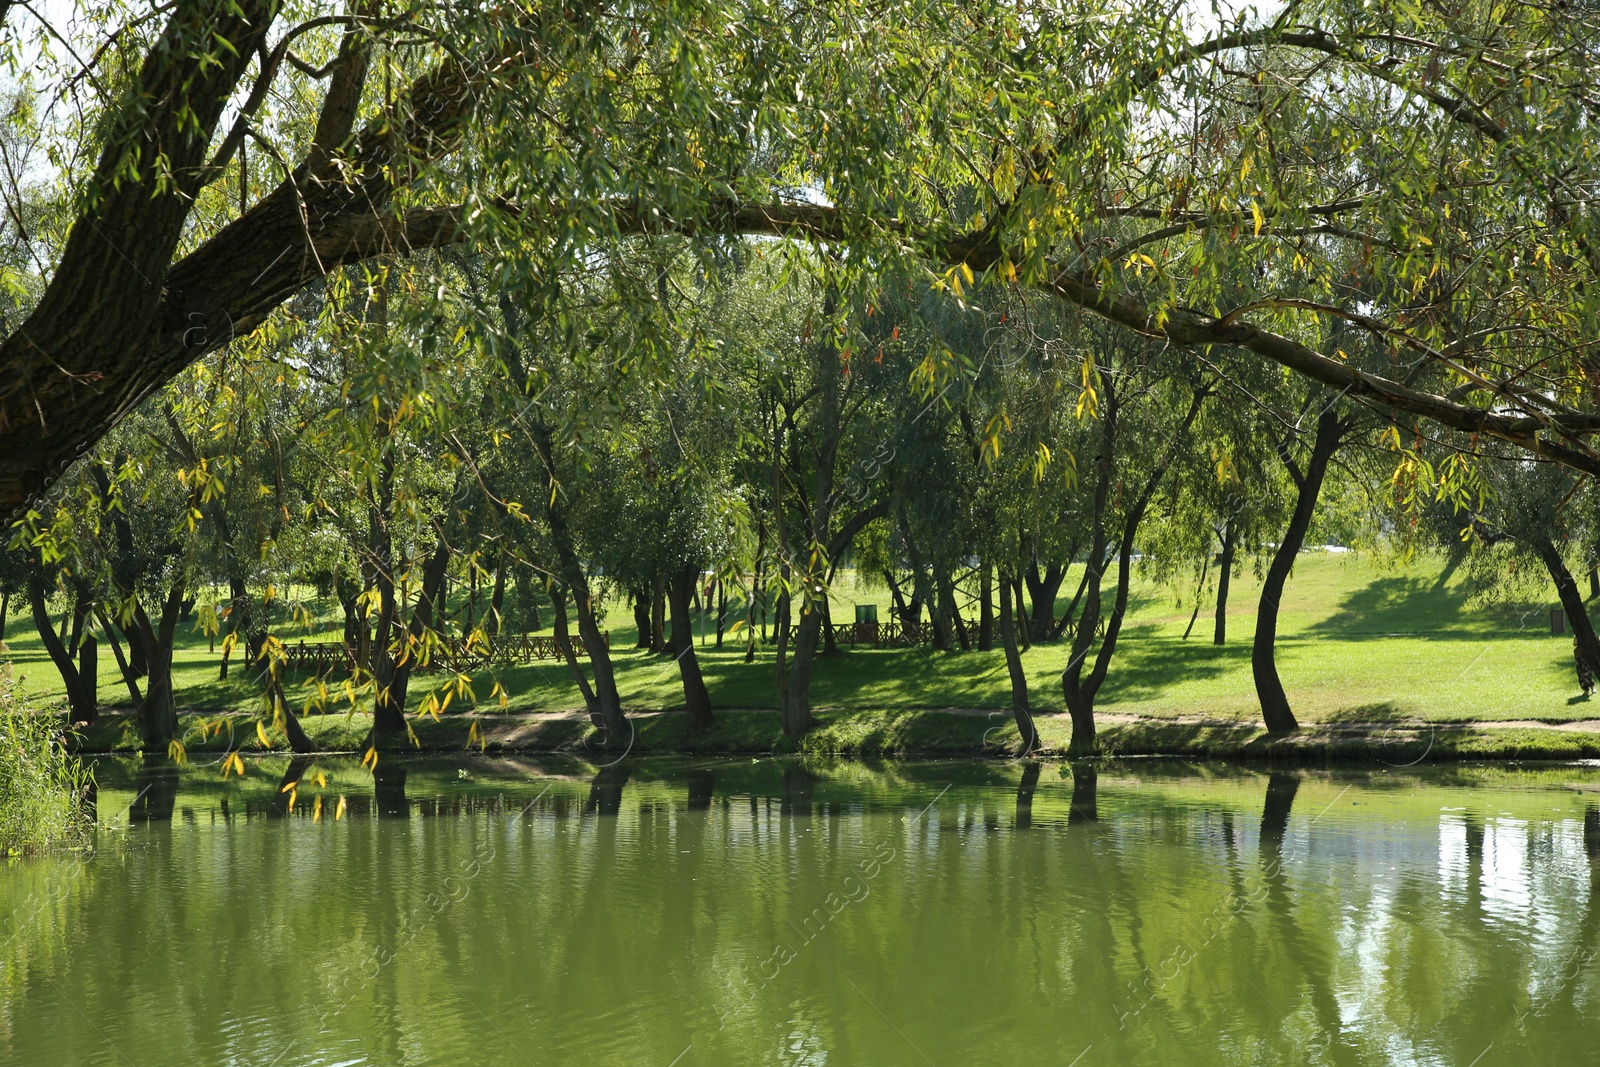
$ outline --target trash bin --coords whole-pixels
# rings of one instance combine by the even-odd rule
[[[1560,635],[1566,633],[1566,616],[1563,608],[1558,607],[1551,610],[1550,617],[1550,626],[1552,635]]]
[[[879,636],[877,613],[877,604],[857,604],[855,608],[855,632],[854,636],[856,644],[876,644]]]

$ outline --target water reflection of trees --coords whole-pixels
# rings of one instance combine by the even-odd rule
[[[877,1018],[839,978],[846,975],[926,1048],[965,1049],[972,1018],[1032,1042],[1050,1033],[1069,1061],[1086,1045],[1119,1062],[1470,1062],[1489,1043],[1568,1063],[1584,1048],[1600,940],[1600,808],[1578,821],[1529,816],[1525,825],[1480,802],[1476,812],[1362,816],[1375,790],[1340,796],[1341,782],[1313,772],[1178,779],[1111,766],[1023,763],[962,767],[947,793],[934,765],[877,769],[781,761],[689,767],[567,765],[553,776],[505,780],[536,805],[495,797],[491,779],[451,794],[455,774],[395,760],[374,780],[367,815],[467,816],[460,833],[401,833],[372,819],[329,835],[270,833],[251,861],[230,841],[227,878],[204,908],[251,907],[251,928],[294,929],[308,922],[354,953],[375,942],[404,944],[407,962],[361,982],[357,1013],[403,1026],[406,1005],[440,992],[416,977],[432,969],[464,987],[523,988],[529,1001],[606,1000],[618,981],[595,957],[624,960],[636,989],[675,989],[713,1015],[694,1022],[752,1049],[800,1032],[835,1057],[867,1063],[878,1051],[859,1020]],[[181,779],[187,810],[218,791],[161,761],[139,762],[127,768],[139,820],[171,819]],[[304,799],[291,810],[283,786],[304,780],[309,764],[298,759],[230,787],[257,816],[306,815]],[[496,834],[496,857],[437,921],[421,902],[461,868],[457,839]],[[301,901],[291,890],[257,900],[253,883],[299,869],[315,853],[336,892]],[[771,982],[734,985],[782,940],[797,950]],[[204,911],[180,885],[152,914],[171,924]],[[537,963],[509,956],[507,930],[537,932]],[[895,857],[868,879],[858,866],[880,843]],[[198,921],[192,936],[232,944],[227,924]],[[1517,878],[1526,892],[1521,928],[1505,900]],[[246,953],[227,952],[228,965],[266,986]],[[223,1010],[193,990],[186,1011]],[[110,897],[95,897],[80,914],[105,914]],[[347,880],[357,907],[336,904]],[[118,875],[103,892],[131,893]],[[135,965],[127,945],[116,965]]]

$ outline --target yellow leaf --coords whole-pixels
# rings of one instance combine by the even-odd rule
[[[273,747],[271,742],[261,722],[257,721],[255,725],[257,736],[262,747],[269,749]]]
[[[321,818],[323,806],[323,798],[319,795],[315,800],[313,814],[313,822],[319,822]]]
[[[346,811],[346,799],[342,794],[339,798],[335,811],[335,821],[341,820]]]
[[[1253,199],[1251,205],[1251,211],[1254,221],[1254,234],[1260,235],[1264,222],[1264,217],[1259,207]]]

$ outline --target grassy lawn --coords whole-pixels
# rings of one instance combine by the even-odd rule
[[[1574,720],[1600,716],[1600,707],[1578,699],[1569,639],[1548,634],[1548,603],[1492,612],[1468,606],[1460,581],[1430,560],[1400,567],[1350,554],[1303,554],[1289,586],[1280,620],[1279,667],[1291,700],[1304,723],[1415,718],[1440,723],[1502,719]],[[1195,717],[1252,723],[1258,714],[1249,664],[1258,582],[1249,571],[1234,581],[1227,646],[1212,646],[1209,602],[1188,642],[1180,638],[1190,613],[1175,590],[1136,578],[1130,614],[1098,706],[1105,713],[1181,720]],[[821,707],[871,711],[937,708],[996,709],[1008,706],[1009,692],[1002,652],[847,649],[814,669],[814,701]],[[217,681],[218,660],[206,637],[185,624],[174,663],[180,709],[205,712],[253,711],[260,692],[237,663],[228,683]],[[649,710],[682,706],[676,664],[633,648],[635,634],[627,604],[613,603],[608,620],[622,693],[629,708]],[[722,708],[775,707],[772,648],[763,645],[748,665],[736,634],[725,650],[699,649],[713,703]],[[497,672],[511,712],[569,712],[582,703],[563,665],[546,662]],[[61,701],[61,683],[27,617],[14,614],[5,634],[15,671],[28,695],[45,704]],[[1024,655],[1037,709],[1060,710],[1065,644],[1036,646]],[[890,614],[887,591],[860,588],[848,573],[834,591],[834,619],[850,620],[856,603],[877,603],[880,619]],[[107,647],[101,645],[100,701],[125,706],[129,699]],[[312,605],[322,611],[312,632],[285,626],[276,631],[285,641],[336,639],[338,625],[329,605]],[[497,709],[489,697],[494,682],[486,672],[473,681],[480,712]],[[291,699],[305,703],[319,692],[315,679],[295,678],[289,688]],[[449,684],[447,674],[425,674],[412,683],[414,707],[431,686]],[[335,701],[340,677],[324,683]],[[1068,576],[1060,607],[1076,586]]]

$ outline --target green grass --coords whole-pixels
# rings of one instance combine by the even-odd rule
[[[1008,716],[931,710],[869,709],[820,712],[818,726],[799,743],[784,736],[775,711],[722,710],[712,730],[690,742],[681,714],[645,714],[633,718],[635,733],[625,748],[606,750],[583,718],[512,715],[487,720],[483,748],[486,753],[545,752],[592,760],[667,754],[842,756],[852,758],[1014,756],[1020,739]],[[1256,724],[1146,719],[1108,723],[1099,730],[1101,753],[1108,757],[1165,756],[1207,760],[1227,759],[1296,764],[1364,762],[1403,767],[1425,762],[1472,760],[1567,760],[1600,758],[1600,732],[1513,725],[1412,723],[1399,727],[1365,724],[1358,727],[1311,726],[1292,736],[1273,738]],[[265,755],[248,715],[227,715],[232,731],[202,732],[200,723],[217,719],[189,713],[180,720],[189,759],[200,764],[236,748],[247,755]],[[458,753],[471,749],[469,716],[447,715],[436,721],[424,717],[414,724],[417,752]],[[332,715],[307,717],[305,725],[321,752],[354,752],[366,732],[361,718]],[[84,751],[130,753],[138,749],[129,715],[106,715],[79,739]],[[1071,733],[1068,719],[1059,715],[1037,719],[1044,758],[1063,756]]]
[[[1548,634],[1548,603],[1492,612],[1469,606],[1461,581],[1430,561],[1396,567],[1352,554],[1302,555],[1282,605],[1278,663],[1289,696],[1302,722],[1393,721],[1442,725],[1487,720],[1537,720],[1548,723],[1600,717],[1600,708],[1578,698],[1569,639]],[[1227,646],[1213,646],[1208,602],[1189,641],[1180,639],[1191,605],[1178,603],[1178,592],[1135,576],[1130,614],[1099,704],[1108,746],[1117,740],[1125,716],[1172,720],[1172,727],[1251,726],[1258,717],[1249,660],[1259,582],[1248,572],[1234,581]],[[894,715],[919,709],[1002,709],[1010,700],[1002,652],[849,648],[816,664],[812,698],[820,708],[870,712],[870,721],[838,715],[824,726],[819,743],[872,751],[945,745],[920,735],[932,720]],[[238,665],[228,683],[216,680],[218,659],[204,636],[184,626],[174,665],[179,706],[187,711],[254,713],[260,692]],[[623,699],[633,711],[681,707],[678,673],[671,659],[635,650],[631,612],[614,603],[608,621]],[[698,650],[714,704],[721,709],[774,708],[773,649],[764,645],[748,665],[736,634],[722,652],[705,646]],[[563,665],[547,662],[498,672],[510,714],[575,711],[582,701]],[[60,703],[61,684],[27,618],[13,618],[6,635],[22,686],[36,704]],[[1024,654],[1036,709],[1059,711],[1066,647],[1039,645]],[[889,617],[886,591],[860,588],[848,572],[834,591],[835,620],[852,619],[855,603],[877,603],[881,619]],[[102,646],[100,701],[125,706],[128,698],[107,649]],[[337,623],[327,605],[313,605],[321,614],[312,632],[282,627],[285,641],[335,639]],[[358,735],[363,725],[342,714],[309,718],[312,734]],[[499,713],[486,673],[473,680],[480,713]],[[957,731],[968,745],[997,723],[978,715]],[[429,673],[412,682],[413,707],[447,675]],[[290,698],[303,705],[317,693],[313,679],[291,679]],[[1197,734],[1185,752],[1209,743]],[[1069,575],[1061,604],[1076,585]],[[577,722],[549,729],[583,730]],[[339,679],[328,680],[336,698]]]
[[[80,797],[89,778],[77,757],[68,752],[56,717],[33,714],[18,706],[9,676],[0,677],[0,856],[15,856],[78,843],[88,826]]]

